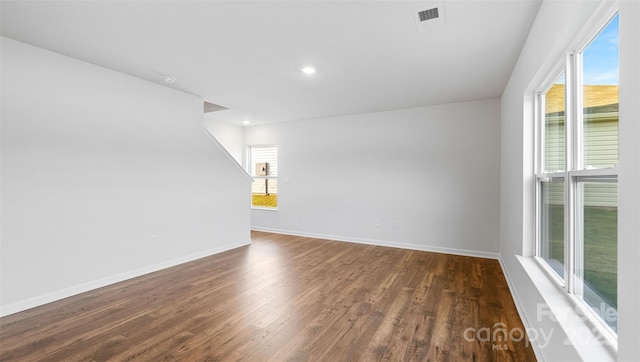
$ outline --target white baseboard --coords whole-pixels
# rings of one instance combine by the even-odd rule
[[[508,287],[514,301],[515,306],[519,316],[525,328],[525,330],[529,330],[535,328],[535,325],[531,323],[528,317],[522,304],[522,300],[519,296],[516,289],[513,284],[509,274],[506,269],[504,261],[500,253],[498,260],[500,264],[503,274],[507,282]],[[544,362],[543,354],[537,341],[529,341],[532,347],[537,360],[537,361]]]
[[[349,242],[363,244],[414,250],[440,253],[494,259],[499,259],[499,254],[489,252],[468,250],[436,246],[402,243],[387,241],[359,238],[331,235],[316,233],[312,233],[296,231],[265,228],[251,226],[252,230],[272,233],[299,236],[338,241]]]
[[[27,299],[0,307],[0,317],[12,314],[49,303],[75,295],[96,289],[120,282],[154,272],[188,262],[251,244],[250,240],[230,244],[170,260],[122,273],[97,280],[84,283],[60,290]]]

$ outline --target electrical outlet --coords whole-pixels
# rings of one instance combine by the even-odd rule
[[[156,245],[158,242],[158,236],[154,234],[154,235],[151,236],[151,240],[152,244]]]
[[[380,219],[376,219],[375,224],[378,228],[379,227],[381,226],[381,221]]]
[[[397,220],[393,220],[392,225],[393,223],[393,227],[397,229],[398,227],[399,229],[399,224]]]

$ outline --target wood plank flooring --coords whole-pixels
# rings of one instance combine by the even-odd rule
[[[498,262],[494,260],[381,247],[257,232],[252,232],[253,244],[72,297],[0,319],[0,361],[11,361],[361,361],[534,361],[536,356],[522,335],[495,333],[497,329],[524,330]]]

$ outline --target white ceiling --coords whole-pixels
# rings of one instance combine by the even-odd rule
[[[443,0],[445,27],[431,32],[418,33],[413,13],[438,2],[378,1],[121,1],[1,1],[1,35],[161,84],[163,75],[174,75],[177,80],[171,87],[196,95],[230,109],[209,114],[211,118],[237,124],[249,119],[254,124],[315,118],[500,97],[540,5],[540,0],[459,1]],[[302,75],[300,68],[309,64],[318,68],[313,76]]]

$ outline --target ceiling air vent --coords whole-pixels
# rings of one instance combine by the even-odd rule
[[[444,27],[443,6],[440,2],[439,4],[433,4],[430,6],[414,11],[414,18],[419,32],[425,32],[443,28]]]
[[[418,12],[419,19],[421,22],[436,18],[440,17],[439,16],[438,7]]]

